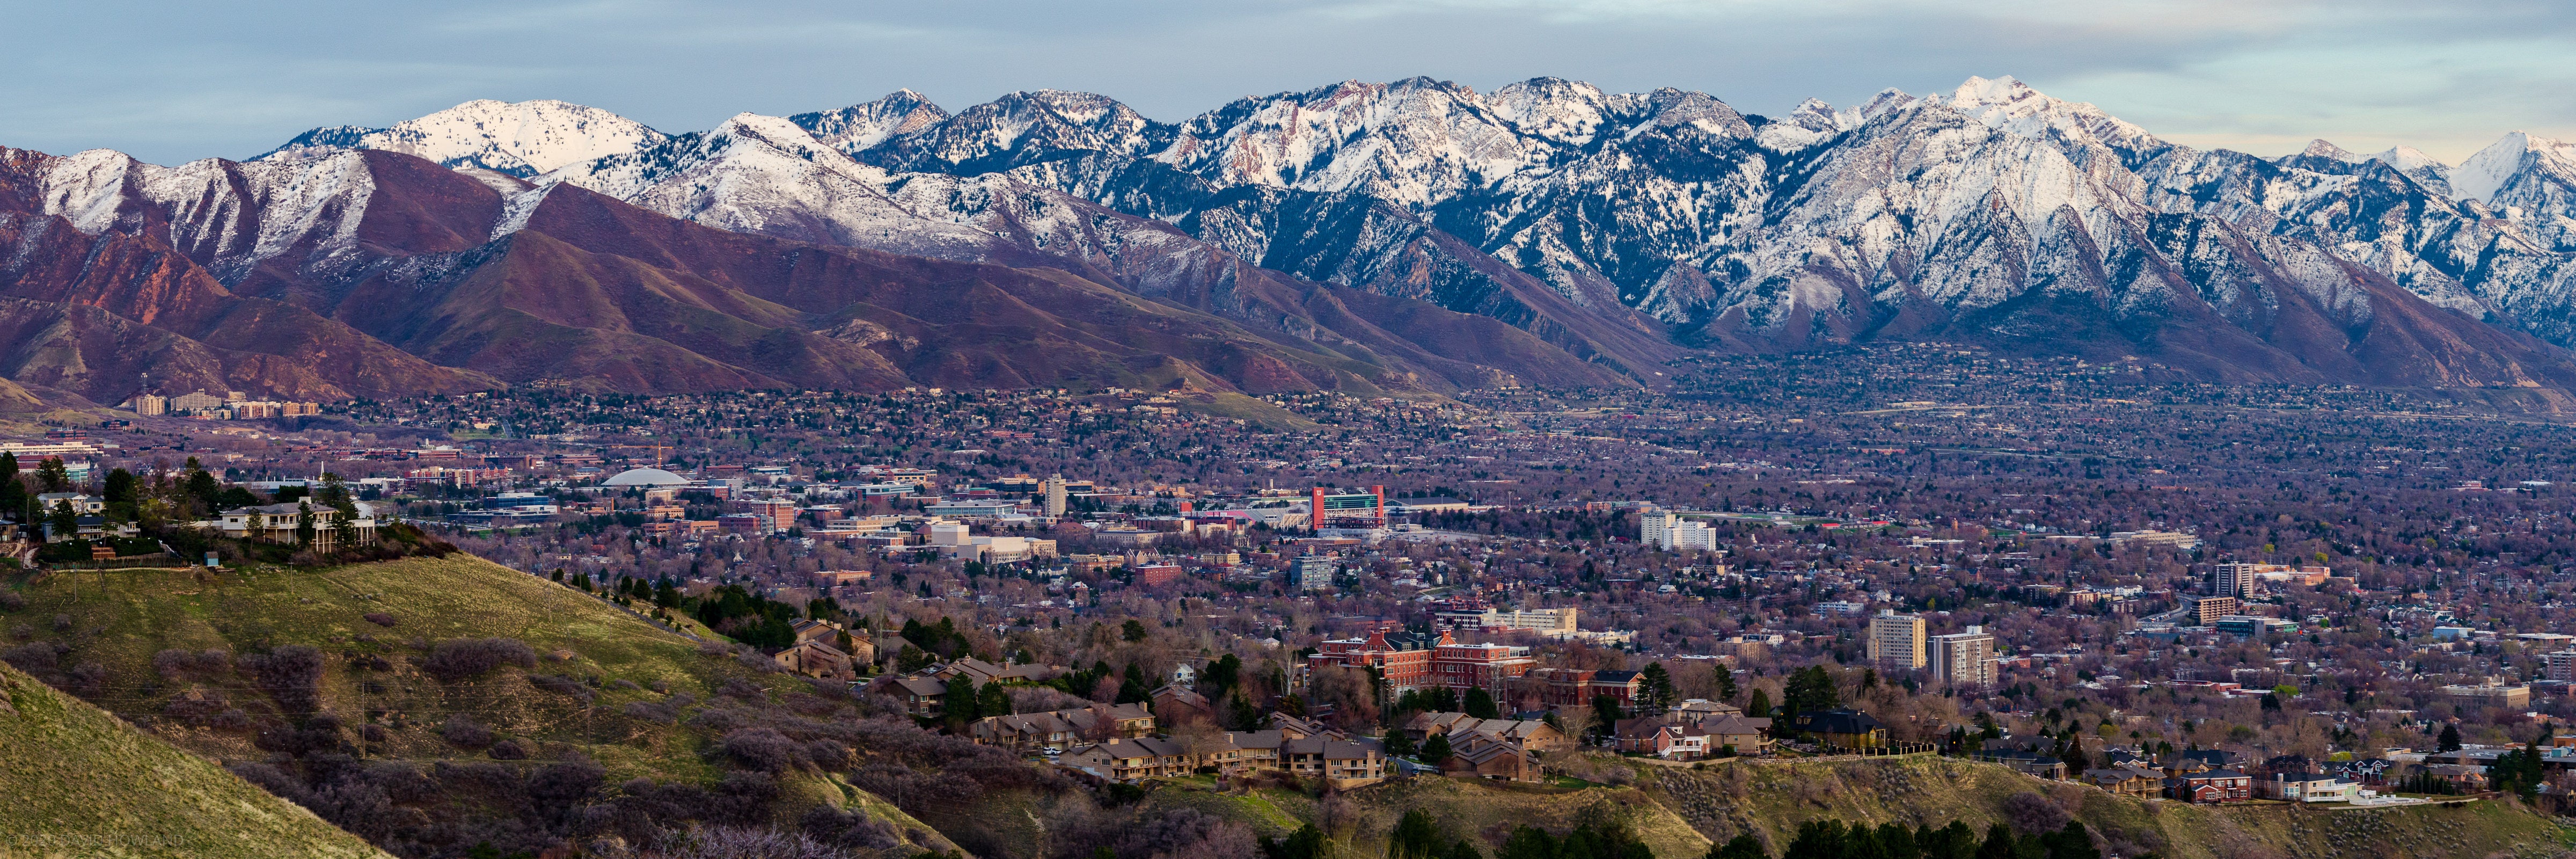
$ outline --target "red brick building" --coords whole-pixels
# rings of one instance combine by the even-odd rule
[[[1639,672],[1619,670],[1557,669],[1532,669],[1513,686],[1514,699],[1531,708],[1546,708],[1590,706],[1598,695],[1608,695],[1618,700],[1623,708],[1631,704],[1641,685]]]
[[[1501,698],[1511,682],[1530,672],[1536,663],[1526,647],[1491,644],[1459,644],[1445,631],[1435,637],[1406,632],[1384,625],[1366,637],[1323,641],[1308,659],[1309,668],[1334,667],[1375,668],[1382,672],[1390,694],[1442,686],[1462,693],[1470,688],[1481,688]]]

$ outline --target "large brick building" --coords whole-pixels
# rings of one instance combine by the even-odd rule
[[[1382,626],[1365,637],[1323,641],[1308,659],[1308,668],[1338,667],[1375,668],[1383,673],[1389,694],[1442,686],[1462,693],[1479,687],[1500,698],[1514,680],[1528,673],[1537,663],[1527,647],[1493,644],[1461,644],[1445,631],[1434,636],[1409,633]]]

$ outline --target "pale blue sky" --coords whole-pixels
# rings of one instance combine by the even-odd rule
[[[2279,155],[2320,136],[2365,153],[2403,142],[2454,162],[2510,129],[2576,137],[2576,10],[2565,3],[2171,1],[1939,3],[1879,0],[1250,2],[1155,0],[1109,4],[991,0],[889,3],[706,3],[677,0],[493,0],[408,4],[255,0],[229,3],[15,2],[1,6],[0,144],[60,153],[109,146],[164,164],[208,156],[249,157],[317,124],[384,125],[473,99],[559,98],[616,111],[670,132],[706,128],[739,111],[781,114],[846,105],[909,86],[954,110],[1014,89],[1053,88],[1104,92],[1157,119],[1178,120],[1239,96],[1424,74],[1486,89],[1536,75],[1572,77],[1624,92],[1671,86],[1706,91],[1751,113],[1778,113],[1810,95],[1845,105],[1887,86],[1918,93],[1951,88],[1968,75],[2014,75],[2057,97],[2087,101],[2181,143]]]

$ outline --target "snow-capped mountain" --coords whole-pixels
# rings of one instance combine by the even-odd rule
[[[2277,160],[2175,145],[2092,105],[2060,101],[2006,76],[1919,97],[1892,90],[1850,107],[1810,100],[1780,118],[1747,115],[1706,94],[1674,90],[1616,95],[1579,82],[1541,78],[1486,92],[1442,81],[1351,82],[1239,101],[1177,123],[1158,123],[1103,95],[1036,90],[950,113],[907,90],[852,107],[779,118],[739,116],[717,129],[672,137],[635,133],[560,148],[602,153],[537,173],[513,210],[526,212],[552,185],[575,184],[669,215],[727,229],[951,259],[1060,258],[1142,290],[1187,292],[1216,270],[1179,261],[1214,251],[1293,276],[1497,318],[1639,377],[1678,344],[1751,349],[1796,348],[1882,337],[1982,339],[2162,362],[2202,376],[2494,385],[2531,383],[2559,353],[2529,353],[2496,327],[2576,344],[2576,221],[2570,221],[2570,147],[2516,134],[2454,169],[2406,147],[2360,156],[2322,141]],[[375,147],[384,139],[316,132],[299,143]]]
[[[554,100],[509,103],[491,100],[476,100],[383,129],[343,126],[312,129],[254,161],[310,148],[364,148],[404,152],[450,167],[475,167],[528,178],[570,164],[632,151],[659,141],[665,136],[644,125],[608,111]]]

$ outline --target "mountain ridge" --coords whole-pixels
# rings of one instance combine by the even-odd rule
[[[80,235],[160,241],[214,281],[148,276],[78,294],[198,341],[238,326],[181,325],[249,308],[306,339],[381,357],[376,382],[336,371],[302,382],[265,368],[320,349],[260,347],[257,358],[193,357],[196,378],[251,375],[253,386],[347,393],[557,381],[507,344],[547,342],[565,374],[697,386],[889,385],[927,373],[1037,385],[1031,368],[955,338],[970,330],[751,298],[781,284],[701,285],[687,254],[633,245],[643,234],[703,251],[728,244],[621,215],[567,243],[560,218],[526,236],[548,207],[599,210],[588,194],[681,222],[777,241],[766,253],[834,256],[833,248],[1064,275],[1111,292],[1039,286],[1055,276],[1000,278],[1045,299],[1050,327],[1113,304],[1146,329],[1171,322],[1119,295],[1186,310],[1211,338],[1265,354],[1263,371],[1230,380],[1207,367],[1251,364],[1159,339],[1188,370],[1147,373],[1170,384],[1221,388],[1299,378],[1320,387],[1434,392],[1493,384],[1661,384],[1660,366],[1695,349],[1797,351],[1879,339],[1953,340],[2127,361],[2189,379],[2576,391],[2576,148],[2515,134],[2456,168],[2401,147],[2361,156],[2322,141],[2279,159],[2179,146],[2092,105],[2058,100],[2006,75],[1920,96],[1889,89],[1856,106],[1809,100],[1780,118],[1750,115],[1697,91],[1608,92],[1578,81],[1537,77],[1488,92],[1422,77],[1247,97],[1181,122],[1158,122],[1105,95],[1025,90],[953,113],[906,89],[855,106],[776,117],[742,113],[710,130],[667,134],[605,111],[558,102],[473,102],[382,129],[318,128],[255,160],[152,167],[104,150],[61,156],[1,153],[0,201],[19,225],[56,217]],[[27,259],[7,270],[57,272],[0,290],[36,302],[70,302],[72,275]],[[112,386],[30,371],[10,378],[113,400]],[[903,272],[959,288],[955,269],[877,263],[852,270]],[[1079,352],[1107,332],[1096,317],[1061,341]],[[538,300],[564,288],[612,314]]]

